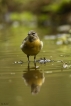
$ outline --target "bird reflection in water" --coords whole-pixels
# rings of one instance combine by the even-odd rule
[[[38,94],[42,85],[43,84],[45,79],[44,74],[42,71],[43,70],[40,70],[38,66],[37,68],[35,63],[35,67],[30,67],[28,62],[28,69],[27,67],[26,72],[23,73],[23,76],[25,84],[30,86],[31,88],[31,93],[34,94]],[[27,70],[28,70],[28,71],[27,72]]]

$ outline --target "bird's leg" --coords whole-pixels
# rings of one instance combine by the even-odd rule
[[[36,54],[34,57],[34,62],[36,62]]]
[[[27,55],[28,61],[29,63],[29,55]]]
[[[36,68],[36,62],[34,62],[35,70]]]
[[[29,72],[30,70],[30,66],[29,65],[30,65],[28,61],[28,70]]]
[[[36,54],[34,57],[34,64],[36,70]]]

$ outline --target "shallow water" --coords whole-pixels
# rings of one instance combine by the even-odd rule
[[[28,64],[27,58],[25,54],[20,50],[20,45],[24,37],[23,38],[23,33],[25,30],[25,35],[29,29],[26,32],[25,29],[23,30],[14,29],[10,28],[11,29],[7,29],[0,32],[0,105],[15,106],[44,106],[71,106],[71,45],[59,45],[61,46],[56,45],[55,41],[51,40],[45,40],[43,39],[45,38],[40,36],[42,40],[44,43],[44,47],[42,51],[38,54],[36,60],[38,60],[45,57],[47,59],[51,60],[50,62],[46,62],[44,65],[44,63],[36,62],[36,68],[33,61],[33,57],[30,57],[30,63]],[[32,83],[33,83],[36,85],[38,85],[38,88],[34,87],[31,87]],[[24,62],[20,63],[20,60]],[[37,91],[37,95],[36,93]]]

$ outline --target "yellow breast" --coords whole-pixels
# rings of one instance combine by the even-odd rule
[[[32,41],[34,42],[27,41],[25,42],[23,50],[24,53],[30,55],[34,55],[38,54],[38,53],[41,49],[41,42],[38,38],[37,40]]]

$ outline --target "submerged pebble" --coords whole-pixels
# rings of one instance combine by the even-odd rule
[[[15,75],[15,72],[12,72],[9,74],[14,75]]]
[[[61,54],[60,57],[61,57],[65,56]]]
[[[63,63],[63,68],[70,68],[71,66],[71,65],[68,65],[67,62],[65,63]]]
[[[17,62],[19,63],[17,64],[23,64],[23,61],[21,60]]]
[[[63,63],[63,60],[57,60],[58,63]]]
[[[41,58],[38,60],[35,61],[41,63],[39,64],[44,64],[48,62],[49,62],[53,61],[51,59],[47,59],[44,57],[45,58]],[[13,63],[18,64],[23,64],[24,63],[21,59],[20,61],[16,61]]]
[[[18,64],[16,63],[20,64],[23,64],[23,61],[21,59],[20,61],[16,61],[13,63]]]
[[[50,59],[46,59],[44,56],[44,58],[40,58],[40,59],[36,61],[39,62],[41,64],[48,63],[46,62],[51,62],[51,60]]]
[[[63,68],[67,68],[68,66],[68,64],[67,63],[63,63]]]
[[[19,62],[15,61],[14,64],[15,62],[15,64]]]

